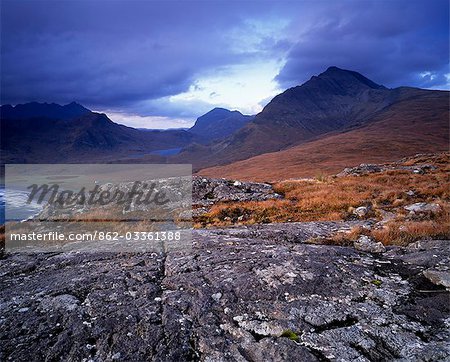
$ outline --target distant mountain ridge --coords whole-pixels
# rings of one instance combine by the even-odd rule
[[[254,118],[254,116],[244,115],[240,112],[236,110],[232,111],[222,108],[215,108],[213,109],[197,119],[193,127],[190,128],[189,131],[203,138],[208,142],[213,141],[227,137],[237,131]]]
[[[19,104],[15,106],[7,105],[2,105],[0,108],[0,117],[3,119],[26,119],[38,117],[42,117],[54,119],[62,119],[66,120],[81,116],[90,113],[91,111],[83,106],[75,102],[72,102],[64,106],[54,103],[45,103],[31,102],[24,104]]]
[[[29,117],[29,113],[21,111],[23,108],[30,109],[30,107],[21,107],[19,114],[29,118],[19,119],[5,118],[5,115],[18,117],[17,113],[10,112],[10,108],[6,106],[7,112],[2,113],[1,124],[1,131],[2,163],[18,163],[73,162],[77,163],[106,162],[126,160],[130,162],[139,161],[144,157],[150,162],[160,162],[165,160],[151,151],[169,148],[182,147],[196,140],[195,136],[186,131],[178,130],[162,130],[144,131],[114,123],[104,114],[89,111],[84,113],[82,106],[72,107],[68,110],[65,106],[52,105],[51,107],[40,107],[40,116],[34,116]],[[74,113],[83,115],[70,118],[62,118]],[[32,108],[37,106],[32,104]]]
[[[405,87],[390,89],[378,84],[356,72],[332,66],[318,76],[314,76],[302,85],[291,88],[273,98],[266,107],[241,129],[226,139],[207,148],[203,147],[191,148],[176,156],[178,162],[184,162],[192,159],[196,160],[196,170],[210,166],[223,165],[266,153],[279,151],[317,139],[327,134],[346,131],[363,126],[375,120],[378,115],[384,112],[391,106],[399,102],[408,101],[414,102],[417,98],[426,97],[429,91]]]
[[[181,149],[191,144],[207,144],[212,141],[221,140],[240,128],[253,117],[245,116],[239,112],[215,108],[200,118],[191,129],[172,129],[164,130],[136,129],[115,123],[104,114],[94,112],[75,102],[62,106],[55,103],[42,103],[32,102],[14,106],[6,105],[0,106],[2,149],[2,162],[86,162],[95,161],[104,162],[119,161],[140,162],[167,162],[167,155],[171,155],[174,149]],[[163,151],[170,149],[169,154]]]
[[[65,105],[31,103],[14,107],[6,105],[1,107],[2,162],[10,163],[33,162],[75,162],[192,163],[195,171],[205,169],[201,172],[209,176],[254,178],[263,179],[268,175],[274,181],[278,175],[288,178],[310,174],[313,170],[338,171],[338,167],[352,165],[351,161],[373,160],[377,162],[400,158],[416,153],[445,151],[448,147],[449,92],[405,87],[390,89],[378,84],[356,72],[335,67],[331,67],[299,86],[291,88],[273,98],[262,111],[254,117],[217,107],[199,118],[190,130],[140,130],[114,123],[106,115],[93,112],[75,102]]]

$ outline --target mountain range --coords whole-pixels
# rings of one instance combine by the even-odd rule
[[[15,106],[5,105],[0,108],[2,147],[2,163],[81,162],[166,162],[165,150],[180,150],[190,144],[207,144],[213,141],[221,140],[236,131],[253,118],[236,111],[216,108],[199,118],[191,129],[161,130],[147,130],[137,129],[114,123],[104,114],[93,112],[77,103],[65,105],[32,102]]]
[[[299,86],[288,89],[271,100],[262,111],[254,117],[217,107],[199,118],[189,130],[139,130],[114,123],[106,115],[93,112],[76,103],[63,105],[31,103],[14,107],[7,105],[1,107],[2,147],[2,162],[149,162],[192,163],[195,170],[202,174],[215,177],[237,177],[247,179],[270,180],[302,177],[338,171],[344,167],[363,162],[385,162],[418,153],[444,151],[448,150],[449,92],[405,87],[390,89],[378,84],[356,72],[335,67],[330,68]]]
[[[0,108],[1,114],[1,118],[4,119],[20,120],[41,117],[56,119],[66,120],[82,116],[91,112],[90,110],[75,102],[63,106],[55,103],[43,103],[32,102],[24,104],[19,104],[15,106],[8,105],[4,105]]]
[[[244,115],[236,110],[232,111],[222,108],[214,108],[214,109],[205,114],[197,119],[194,125],[190,130],[192,133],[197,135],[208,141],[216,141],[232,135],[235,132],[244,126],[255,117],[254,116]]]
[[[430,121],[434,120],[428,133],[445,136],[438,144],[441,149],[448,149],[448,108],[449,92],[441,91],[431,91],[405,87],[390,89],[377,84],[356,72],[330,67],[324,72],[301,85],[287,90],[274,98],[252,121],[228,138],[201,150],[188,150],[183,154],[177,155],[180,161],[195,159],[199,169],[212,165],[219,165],[247,159],[265,153],[281,151],[337,133],[347,132],[365,127],[374,122],[387,119],[394,110],[390,107],[397,107],[402,103],[402,108],[396,109],[396,118],[401,118],[405,125],[411,124],[410,114],[401,114],[410,107],[416,109],[414,120]],[[418,130],[415,137],[420,138],[424,135]],[[216,169],[218,176],[227,174]],[[415,106],[419,101],[422,107],[417,110]],[[435,108],[443,111],[438,113]],[[403,151],[399,150],[400,157]]]

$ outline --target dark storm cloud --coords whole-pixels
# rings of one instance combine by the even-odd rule
[[[448,88],[449,44],[449,8],[448,1],[433,0],[429,1],[379,1],[375,2],[357,1],[330,3],[329,6],[316,9],[311,17],[312,20],[299,31],[299,39],[293,42],[285,65],[276,79],[285,87],[298,84],[321,72],[331,65],[359,71],[375,81],[390,87],[406,85],[428,88]],[[295,31],[295,24],[291,30]]]
[[[230,24],[238,23],[240,18],[231,11],[225,11],[225,3],[157,2],[131,1],[126,2],[110,1],[60,1],[4,1],[2,7],[2,103],[14,103],[32,100],[66,102],[75,100],[99,107],[123,106],[146,99],[155,99],[187,90],[194,77],[205,68],[243,61],[244,54],[237,55],[229,52],[221,33]]]
[[[1,76],[1,103],[18,103],[36,100],[66,103],[74,100],[96,109],[111,109],[143,115],[188,116],[199,113],[193,106],[206,109],[210,106],[201,100],[174,104],[167,98],[188,90],[205,73],[229,65],[250,64],[258,58],[263,60],[286,59],[285,64],[276,79],[283,88],[301,83],[332,65],[360,71],[375,81],[389,86],[408,85],[427,87],[443,87],[447,82],[445,75],[448,71],[448,1],[331,1],[325,2],[273,1],[243,2],[195,1],[7,1],[2,1],[1,22],[2,43]],[[289,24],[281,35],[266,34],[257,26],[249,27],[247,20],[258,21],[269,29],[278,18]],[[255,41],[253,30],[260,33]],[[247,49],[246,36],[252,44]]]

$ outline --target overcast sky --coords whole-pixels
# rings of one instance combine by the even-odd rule
[[[199,116],[216,106],[239,110],[247,114],[256,114],[275,95],[289,87],[300,84],[332,65],[358,71],[374,81],[391,88],[404,85],[438,89],[450,89],[449,56],[449,4],[448,0],[406,1],[202,1],[47,1],[1,0],[1,104],[15,104],[32,101],[66,103],[77,101],[93,110],[107,113],[113,121],[137,127],[155,128],[188,127]]]

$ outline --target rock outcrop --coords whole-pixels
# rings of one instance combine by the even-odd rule
[[[222,202],[262,201],[273,199],[279,199],[283,197],[279,194],[275,193],[271,185],[266,183],[246,182],[234,180],[220,179],[214,179],[194,176],[192,186],[192,199],[194,210],[192,215],[198,216],[208,211],[212,205]]]
[[[389,247],[384,254],[367,253],[350,247],[308,244],[303,242],[340,230],[349,229],[356,223],[315,223],[272,224],[258,226],[194,231],[194,247],[162,253],[86,253],[8,254],[0,263],[1,296],[0,313],[0,361],[45,360],[90,361],[246,361],[275,361],[290,360],[313,361],[373,361],[388,360],[411,361],[441,361],[450,359],[449,338],[449,293],[441,283],[449,276],[444,266],[450,261],[449,241],[441,240],[422,241],[407,248]],[[430,274],[430,270],[440,271],[439,277]]]
[[[394,170],[402,170],[409,171],[415,174],[423,174],[428,173],[431,171],[436,170],[435,166],[427,164],[421,164],[409,166],[402,165],[398,163],[392,163],[390,164],[361,164],[358,166],[345,169],[336,175],[337,177],[354,176],[360,176],[375,173],[380,173],[385,171]]]
[[[364,235],[363,235],[358,238],[358,240],[354,242],[354,245],[355,249],[366,252],[375,253],[381,253],[386,251],[386,249],[382,243],[380,242],[376,242],[369,237]]]
[[[418,202],[420,203],[415,203],[404,207],[404,209],[408,211],[413,214],[428,213],[434,213],[439,212],[442,208],[438,205],[440,204],[432,203]]]

